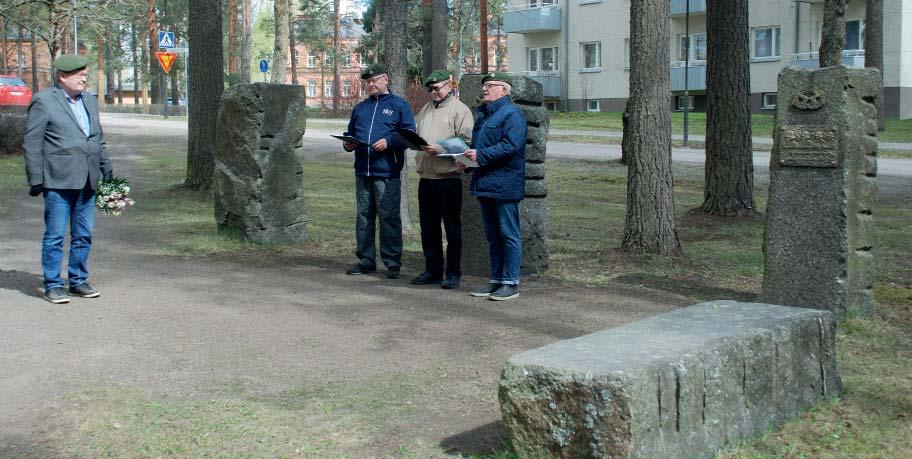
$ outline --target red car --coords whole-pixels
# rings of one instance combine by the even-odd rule
[[[0,75],[0,106],[6,106],[10,105],[21,106],[28,106],[32,98],[32,92],[30,88],[26,86],[22,79],[13,75]]]

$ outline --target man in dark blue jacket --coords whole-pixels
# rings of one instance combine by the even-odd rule
[[[527,130],[526,120],[517,107],[510,102],[511,86],[509,76],[501,72],[492,72],[482,78],[483,104],[479,107],[472,138],[472,148],[465,153],[468,158],[478,162],[478,167],[474,169],[469,191],[479,199],[485,232],[488,241],[491,266],[489,285],[471,293],[472,297],[486,297],[493,300],[509,300],[519,296],[519,279],[522,254],[519,203],[524,198],[525,186],[525,150]]]
[[[381,260],[387,268],[387,279],[400,278],[401,258],[403,248],[400,211],[400,173],[405,162],[404,151],[406,147],[393,136],[395,128],[406,128],[414,131],[416,127],[411,109],[405,100],[388,92],[389,78],[384,67],[379,64],[373,64],[360,76],[365,82],[369,97],[354,107],[346,133],[362,143],[343,143],[344,149],[355,152],[356,196],[357,206],[356,231],[358,264],[346,271],[350,275],[357,275],[376,271],[375,222],[379,215]]]

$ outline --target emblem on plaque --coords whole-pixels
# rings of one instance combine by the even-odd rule
[[[795,126],[784,126],[779,128],[779,165],[793,167],[808,167],[827,168],[838,167],[838,156],[839,132],[836,127],[828,126],[816,126],[799,125]]]
[[[791,103],[793,106],[801,110],[815,110],[821,108],[825,103],[823,93],[817,90],[813,90],[811,91],[803,91],[794,96]]]

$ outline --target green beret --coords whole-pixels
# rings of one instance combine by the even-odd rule
[[[361,75],[361,79],[369,79],[379,75],[386,74],[387,72],[385,67],[382,64],[376,63],[370,65]]]
[[[54,60],[53,67],[58,70],[64,72],[70,72],[87,67],[89,62],[87,58],[83,56],[75,54],[64,54]]]
[[[428,76],[424,81],[424,86],[430,86],[443,81],[449,81],[451,76],[449,72],[444,70],[436,70]]]
[[[507,83],[512,85],[512,78],[505,72],[498,71],[496,72],[491,72],[484,75],[482,79],[482,83],[485,83],[489,81],[499,81]]]

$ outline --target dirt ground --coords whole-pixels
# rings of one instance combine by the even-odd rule
[[[504,437],[496,397],[500,369],[508,357],[524,350],[629,322],[686,304],[684,296],[619,285],[603,289],[569,288],[533,278],[524,282],[520,300],[499,303],[470,297],[467,290],[485,279],[466,277],[461,290],[445,291],[436,286],[414,287],[407,280],[421,268],[405,265],[402,279],[391,281],[379,275],[347,276],[344,272],[352,260],[315,260],[283,256],[249,259],[230,257],[190,258],[155,255],[141,229],[119,225],[116,218],[98,216],[90,265],[92,285],[104,292],[99,299],[72,299],[68,305],[52,305],[41,298],[40,244],[43,228],[41,199],[27,197],[25,185],[20,192],[0,197],[16,204],[0,226],[0,457],[34,457],[67,456],[71,449],[60,441],[73,426],[60,414],[67,411],[68,393],[131,387],[152,393],[199,400],[226,396],[225,387],[232,387],[229,397],[274,396],[301,387],[350,386],[353,390],[403,374],[422,384],[440,386],[401,403],[418,403],[420,408],[373,419],[378,424],[361,447],[366,455],[388,455],[405,441],[421,440],[450,452],[483,452],[500,445]],[[130,127],[107,126],[106,135],[117,173],[132,178],[137,201],[142,202],[143,177],[130,173],[135,166],[129,143]]]

